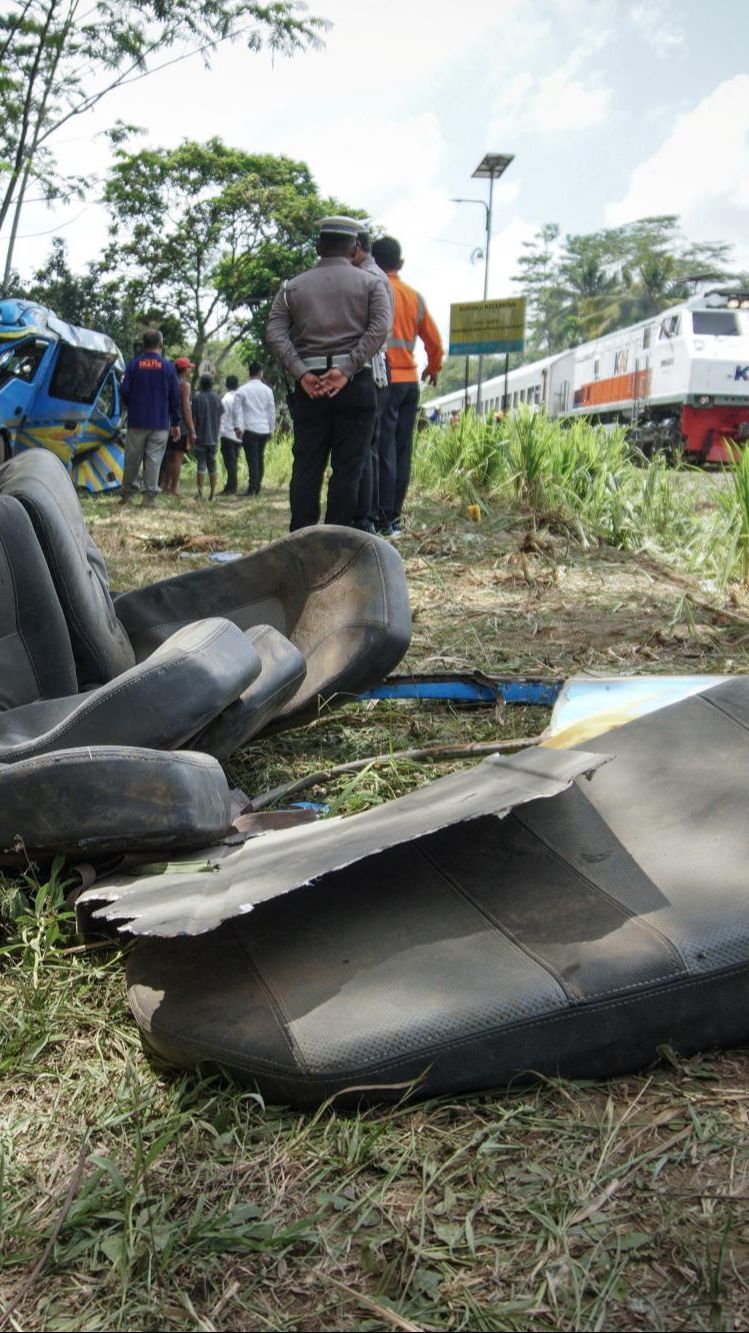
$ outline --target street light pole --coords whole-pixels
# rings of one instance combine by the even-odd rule
[[[490,252],[492,228],[493,194],[494,181],[502,175],[514,159],[514,154],[487,153],[472,174],[472,178],[489,179],[489,201],[488,205],[482,200],[458,198],[451,201],[461,203],[479,203],[485,208],[486,220],[485,270],[483,300],[488,300]],[[483,375],[483,356],[479,354],[476,408],[477,415],[481,413],[482,401],[481,395]]]
[[[503,175],[514,159],[514,154],[487,153],[472,174],[473,178],[482,179],[489,178],[489,203],[487,209],[487,232],[484,295],[484,300],[488,300],[490,248],[492,225],[493,195],[494,181]],[[479,355],[476,409],[477,415],[480,415],[482,406],[481,395],[483,375],[483,357]]]

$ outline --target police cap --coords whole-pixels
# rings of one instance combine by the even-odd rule
[[[318,225],[320,235],[330,235],[349,236],[354,240],[365,224],[360,220],[342,215],[323,217]]]

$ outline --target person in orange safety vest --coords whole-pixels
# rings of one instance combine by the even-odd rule
[[[400,517],[410,478],[413,437],[419,402],[418,372],[414,355],[417,337],[423,342],[429,360],[421,378],[435,385],[442,366],[443,354],[439,332],[420,293],[403,282],[399,275],[403,262],[400,243],[396,239],[386,236],[372,243],[372,257],[388,276],[395,301],[393,327],[387,343],[387,355],[391,382],[380,425],[379,458],[379,513],[378,530],[384,535],[396,538],[400,535]]]

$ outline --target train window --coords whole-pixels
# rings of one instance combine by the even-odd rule
[[[513,407],[517,407],[518,403],[518,392],[514,390],[512,397],[512,403]]]
[[[628,359],[628,350],[624,349],[615,354],[614,365],[614,374],[622,374],[626,372]]]
[[[704,311],[692,311],[693,333],[697,335],[720,336],[738,336],[740,332],[739,324],[736,314],[732,311],[706,310]]]
[[[13,379],[31,382],[49,343],[30,337],[7,351],[0,359],[0,385],[8,382]]]
[[[595,359],[593,366],[593,376],[596,381],[599,377],[600,367],[600,363],[599,359]]]
[[[114,359],[112,355],[69,345],[61,345],[57,362],[50,382],[49,397],[88,404],[94,403],[104,378]]]
[[[651,346],[652,336],[652,326],[647,326],[643,331],[643,339],[642,344],[644,350]]]
[[[680,318],[677,314],[663,321],[660,327],[659,336],[660,340],[672,338],[678,334],[680,325]]]

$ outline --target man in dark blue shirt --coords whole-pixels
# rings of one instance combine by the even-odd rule
[[[142,464],[144,473],[144,505],[152,505],[159,491],[158,477],[170,430],[173,439],[179,438],[181,415],[179,381],[173,364],[163,356],[163,337],[159,330],[147,330],[143,336],[143,351],[127,364],[121,386],[121,395],[127,408],[128,426],[125,442],[125,457],[122,488],[122,502],[126,503],[138,487],[136,479]]]

